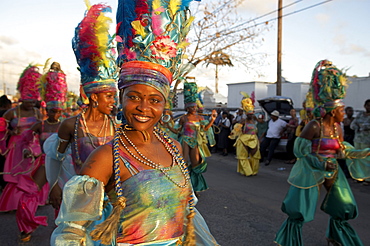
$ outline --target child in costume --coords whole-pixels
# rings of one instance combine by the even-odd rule
[[[51,240],[52,245],[91,245],[93,240],[101,240],[102,244],[123,246],[130,245],[218,245],[210,234],[205,223],[194,208],[194,198],[187,168],[180,154],[179,143],[174,141],[156,127],[162,115],[170,89],[170,83],[175,77],[185,47],[177,45],[185,40],[188,6],[189,2],[179,5],[179,1],[141,1],[125,0],[119,2],[117,14],[118,35],[120,36],[119,53],[120,74],[118,85],[124,118],[126,123],[117,130],[113,141],[100,147],[89,156],[81,171],[81,176],[74,176],[64,187],[63,196],[69,197],[68,201],[63,199],[60,213],[56,221],[58,226],[53,233]],[[116,197],[113,212],[105,221],[94,228],[91,224],[102,216],[104,190],[114,186]],[[158,46],[155,46],[164,39],[167,41]],[[174,50],[166,49],[173,46]]]
[[[348,143],[343,141],[343,133],[339,124],[344,118],[344,105],[343,101],[346,91],[346,79],[344,74],[327,60],[322,60],[315,66],[306,103],[313,102],[315,107],[314,114],[318,118],[309,122],[295,142],[294,153],[297,157],[297,161],[291,171],[288,180],[291,186],[282,204],[282,211],[289,216],[283,224],[277,234],[275,240],[277,244],[284,246],[298,246],[303,245],[301,232],[303,224],[313,220],[319,196],[320,187],[323,185],[328,192],[321,206],[322,211],[330,215],[326,237],[329,245],[353,245],[359,246],[363,245],[360,239],[347,220],[356,218],[358,214],[356,203],[346,178],[341,168],[337,163],[337,159],[345,159],[352,178],[357,179],[363,179],[370,176],[370,149],[356,149]]]

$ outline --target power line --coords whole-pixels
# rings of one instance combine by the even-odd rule
[[[309,6],[283,15],[280,17],[285,17],[304,11],[311,8],[316,7],[323,4],[327,3],[334,0],[326,0]],[[236,28],[254,21],[259,19],[276,12],[279,10],[277,9],[260,16],[257,17],[253,19],[242,23],[230,28],[228,28],[227,31],[229,31]],[[269,20],[258,23],[255,24],[248,27],[242,29],[246,29],[258,26],[267,23],[265,22],[269,22],[274,21],[278,19],[278,17],[276,17],[269,19]],[[297,1],[296,1],[281,8],[283,9],[291,6],[300,2],[304,0],[299,0]],[[201,42],[205,42],[210,39],[206,39]],[[226,31],[226,30],[221,30],[223,31],[219,31],[219,33]]]

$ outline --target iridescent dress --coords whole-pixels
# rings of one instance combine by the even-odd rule
[[[135,245],[177,246],[183,239],[186,222],[187,209],[192,191],[191,186],[181,187],[177,185],[157,169],[145,169],[135,160],[120,150],[120,158],[132,176],[121,184],[126,202],[126,206],[121,214],[117,238],[110,244],[122,246]],[[86,176],[74,176],[66,185],[63,191],[63,201],[69,200],[67,204],[63,202],[60,213],[56,221],[57,227],[51,236],[51,245],[80,245],[81,238],[89,246],[93,244],[90,234],[93,227],[90,222],[99,219],[102,213],[104,186],[102,182]],[[194,221],[196,233],[196,246],[204,246],[219,245],[210,233],[205,222],[197,211]],[[185,178],[178,164],[167,171],[169,176],[175,181],[183,184]],[[81,204],[81,200],[86,201]]]
[[[369,156],[370,148],[359,150],[355,149],[349,144],[345,142],[340,143],[338,138],[334,138],[322,137],[318,139],[309,140],[304,138],[298,137],[295,142],[294,149],[294,153],[298,159],[291,171],[288,181],[291,185],[282,205],[282,211],[289,216],[276,235],[275,242],[283,246],[298,246],[303,245],[302,236],[302,228],[303,224],[313,220],[319,196],[319,186],[326,180],[334,180],[321,206],[321,210],[330,215],[326,236],[329,240],[333,240],[343,245],[363,245],[355,230],[351,227],[347,220],[356,218],[358,214],[356,202],[346,178],[341,168],[337,164],[337,169],[330,171],[326,171],[326,161],[337,163],[337,158],[346,158],[347,166],[353,179],[363,179],[370,176],[370,158]]]
[[[243,175],[248,176],[257,175],[259,168],[259,159],[261,158],[259,148],[259,142],[257,136],[257,129],[256,124],[252,123],[245,123],[242,134],[238,137],[234,145],[236,147],[236,151],[238,162],[237,172]],[[252,149],[256,149],[253,155],[249,153]]]
[[[208,186],[205,179],[202,174],[202,173],[206,172],[207,168],[207,163],[205,158],[211,156],[211,154],[208,148],[207,143],[209,142],[210,146],[216,145],[215,144],[212,128],[207,131],[203,131],[202,127],[208,125],[209,121],[205,120],[200,121],[190,121],[186,120],[184,124],[180,139],[181,143],[185,142],[190,148],[199,148],[199,152],[201,156],[202,160],[201,164],[200,164],[193,168],[190,164],[188,167],[190,172],[191,181],[193,186],[194,191],[198,192],[208,189]]]
[[[30,189],[29,185],[32,180],[32,176],[39,166],[40,163],[35,161],[33,158],[24,158],[23,151],[25,147],[25,141],[29,142],[30,138],[34,138],[33,134],[28,134],[28,130],[33,124],[37,122],[37,118],[35,116],[18,118],[14,111],[14,118],[10,121],[10,125],[13,129],[18,128],[18,134],[10,136],[7,146],[6,160],[4,167],[4,180],[8,182],[0,198],[0,211],[7,211],[16,210],[18,207],[19,201],[24,192]],[[41,148],[37,138],[28,147],[34,157],[39,157],[41,154]],[[47,187],[38,191],[38,197],[39,205],[45,205],[48,192]],[[6,139],[2,140],[6,142]]]

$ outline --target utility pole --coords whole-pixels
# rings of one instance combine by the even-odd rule
[[[282,44],[282,0],[278,0],[278,37],[277,56],[277,75],[276,90],[276,94],[277,96],[281,96],[282,87],[282,83],[281,64]]]

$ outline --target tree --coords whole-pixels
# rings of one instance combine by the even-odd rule
[[[268,29],[268,22],[262,26],[254,24],[254,20],[246,21],[238,16],[237,9],[244,0],[220,0],[216,1],[208,0],[205,5],[199,4],[194,14],[196,18],[189,36],[189,40],[191,44],[187,51],[187,62],[183,68],[182,78],[185,78],[191,71],[195,67],[199,64],[204,63],[208,66],[209,64],[213,64],[217,66],[233,66],[232,60],[248,68],[260,64],[262,60],[260,59],[263,54],[253,54],[252,50],[258,46],[263,40],[259,39],[261,34]],[[174,85],[174,91],[176,91],[178,86],[183,80],[179,78]]]

